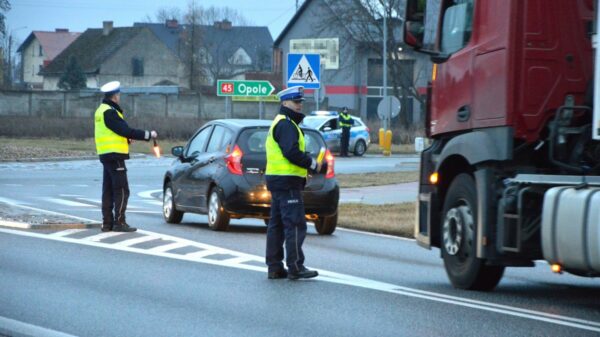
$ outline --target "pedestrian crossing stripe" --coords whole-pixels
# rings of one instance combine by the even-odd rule
[[[309,89],[316,89],[320,88],[320,54],[288,54],[288,78],[287,85],[288,87],[301,85]]]

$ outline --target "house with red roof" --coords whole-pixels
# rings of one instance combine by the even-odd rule
[[[42,31],[33,31],[26,39],[17,50],[21,55],[21,77],[24,83],[30,87],[41,89],[43,85],[43,77],[39,74],[41,70],[52,62],[56,56],[64,50],[74,41],[79,37],[81,33],[75,32],[69,32],[69,29],[58,28],[54,32]]]

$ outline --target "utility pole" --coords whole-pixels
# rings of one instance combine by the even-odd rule
[[[383,17],[383,98],[387,97],[387,18],[386,20],[387,15],[385,5],[383,9],[384,10]],[[388,108],[388,112],[385,116],[384,121],[384,129],[387,130],[388,128],[391,129],[391,120],[390,116],[391,110],[390,112]]]

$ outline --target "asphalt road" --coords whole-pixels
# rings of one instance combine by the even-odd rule
[[[165,161],[148,158],[129,161],[132,194],[128,222],[141,228],[136,234],[100,233],[98,229],[65,230],[61,229],[26,231],[0,228],[0,335],[58,336],[62,334],[84,336],[467,336],[600,336],[600,285],[599,280],[552,274],[544,262],[533,268],[510,268],[494,293],[457,291],[448,284],[438,250],[422,250],[412,240],[340,230],[329,236],[318,236],[311,226],[305,244],[306,266],[319,269],[321,276],[309,281],[267,280],[264,265],[265,226],[258,220],[239,220],[226,233],[210,231],[202,215],[186,215],[181,225],[167,225],[160,214],[160,202],[147,193],[160,187]],[[99,219],[100,165],[94,161],[58,163],[0,164],[0,201],[58,212],[89,219]],[[350,158],[347,165],[356,167]]]

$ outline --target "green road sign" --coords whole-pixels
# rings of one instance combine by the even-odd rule
[[[269,96],[275,89],[269,81],[255,81],[233,80],[218,80],[217,87],[217,96],[249,96],[254,97]]]

